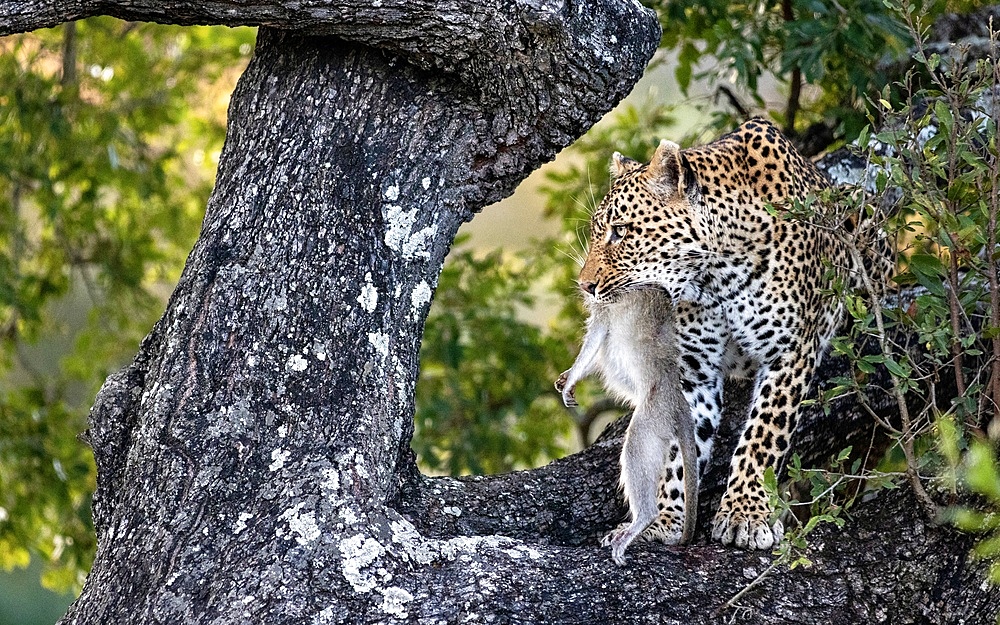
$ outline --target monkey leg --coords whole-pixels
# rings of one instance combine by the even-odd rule
[[[609,534],[601,543],[611,547],[613,560],[620,565],[624,564],[624,553],[629,544],[647,528],[661,514],[657,494],[665,462],[672,440],[672,429],[668,420],[645,405],[639,405],[634,413],[625,436],[621,458],[622,469],[620,482],[629,505],[632,521]]]

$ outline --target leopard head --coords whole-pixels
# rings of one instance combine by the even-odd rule
[[[614,301],[621,293],[642,288],[662,288],[674,299],[697,299],[698,281],[707,254],[699,218],[701,202],[700,189],[693,170],[686,162],[677,143],[663,140],[649,163],[644,165],[615,152],[612,161],[613,183],[608,193],[592,216],[590,246],[578,282],[589,302]]]

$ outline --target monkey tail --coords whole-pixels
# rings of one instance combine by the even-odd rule
[[[696,530],[698,507],[698,472],[696,448],[692,439],[691,444],[685,445],[682,441],[679,446],[682,457],[684,492],[684,516],[680,544],[688,544],[692,539]],[[689,430],[688,435],[692,435]],[[681,434],[679,438],[685,436]]]

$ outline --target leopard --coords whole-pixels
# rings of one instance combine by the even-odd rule
[[[661,140],[648,165],[613,153],[611,188],[591,216],[589,248],[577,281],[580,291],[597,303],[614,301],[632,290],[655,289],[665,292],[673,304],[679,382],[695,429],[698,478],[704,474],[721,420],[723,383],[730,377],[751,379],[752,391],[746,418],[731,460],[725,491],[710,527],[711,540],[749,550],[771,550],[784,536],[783,522],[774,516],[762,481],[768,468],[780,472],[791,445],[812,378],[846,314],[843,299],[829,295],[831,282],[839,280],[850,288],[888,279],[891,262],[861,263],[855,240],[808,218],[790,219],[780,209],[830,186],[818,167],[800,154],[772,121],[754,117],[711,143],[684,149],[670,140]],[[644,531],[643,538],[675,544],[681,539],[684,515],[682,454],[672,453],[665,462],[658,493],[660,514]]]

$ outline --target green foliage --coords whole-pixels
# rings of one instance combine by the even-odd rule
[[[78,586],[93,557],[94,540],[89,511],[95,473],[91,453],[75,436],[86,429],[86,412],[103,378],[127,362],[153,324],[195,238],[214,175],[213,154],[219,152],[225,131],[215,102],[201,99],[228,93],[239,62],[249,55],[255,34],[250,29],[186,28],[133,24],[102,18],[0,40],[0,84],[9,85],[0,95],[0,567],[24,566],[36,554],[47,563],[43,581],[58,590]],[[73,311],[90,308],[84,319]]]
[[[902,348],[884,349],[882,354],[865,358],[873,364],[885,364],[902,392],[911,392],[924,387],[918,382],[948,375],[945,369],[951,365],[959,395],[948,412],[971,424],[984,425],[987,417],[981,396],[990,375],[985,368],[969,370],[965,359],[978,357],[994,347],[998,300],[990,285],[996,282],[996,256],[986,252],[996,244],[996,219],[1000,206],[996,186],[1000,169],[997,152],[997,129],[989,94],[999,83],[1000,73],[995,60],[983,60],[968,66],[964,59],[925,56],[922,51],[915,56],[932,78],[933,86],[911,95],[908,100],[893,108],[884,96],[877,105],[885,131],[864,136],[861,149],[878,144],[882,153],[872,158],[881,171],[874,182],[876,195],[897,193],[901,196],[895,214],[886,217],[887,230],[900,244],[900,269],[894,281],[900,285],[920,285],[926,290],[905,310],[886,310],[881,322],[885,329],[900,327],[917,335],[927,351],[927,363],[915,364]],[[869,204],[862,208],[870,214],[881,214],[885,207]],[[863,333],[872,334],[873,325],[866,320]],[[852,314],[857,328],[862,322],[861,315]]]
[[[421,374],[417,385],[414,448],[425,467],[450,473],[494,473],[533,466],[563,454],[563,444],[572,423],[553,388],[559,364],[572,361],[567,345],[539,327],[521,320],[518,314],[534,305],[533,286],[551,271],[551,264],[539,258],[505,256],[499,249],[479,258],[472,250],[454,250],[440,277],[436,299],[430,312],[421,349]]]
[[[885,86],[885,64],[906,56],[911,40],[897,13],[879,0],[771,0],[748,4],[717,0],[654,0],[650,4],[658,11],[663,32],[663,47],[676,51],[675,75],[685,94],[695,79],[716,87],[732,81],[739,90],[733,97],[750,99],[739,106],[765,109],[790,132],[823,119],[835,122],[841,137],[854,137],[865,122],[866,97]],[[777,106],[763,96],[763,84],[770,75],[779,80],[785,91],[785,103]],[[949,3],[940,0],[928,3],[920,9],[928,21],[945,10]],[[734,118],[717,112],[717,128],[732,127]]]
[[[898,7],[916,41],[915,60],[926,87],[913,90],[913,73],[895,88],[907,97],[893,104],[888,86],[872,105],[882,131],[861,133],[858,146],[875,167],[871,193],[840,196],[849,210],[882,222],[900,252],[896,284],[924,288],[913,301],[887,307],[880,289],[870,288],[858,293],[837,292],[846,301],[853,332],[833,340],[834,350],[854,362],[855,375],[839,379],[823,398],[852,392],[867,406],[868,379],[881,365],[890,373],[889,395],[900,411],[900,424],[886,423],[870,412],[894,438],[896,447],[889,461],[901,466],[919,502],[932,517],[940,516],[940,507],[929,494],[923,476],[934,475],[935,488],[981,495],[983,510],[961,508],[950,512],[950,518],[961,528],[988,534],[974,552],[990,561],[993,580],[1000,582],[1000,540],[995,533],[1000,501],[1000,474],[995,456],[995,441],[1000,438],[1000,330],[1000,281],[997,248],[1000,211],[1000,163],[997,120],[1000,113],[1000,61],[995,57],[970,61],[957,48],[947,57],[925,53],[911,4]],[[891,333],[917,337],[920,352],[890,340]],[[958,395],[942,407],[937,390],[945,381]],[[874,353],[861,350],[865,341],[878,345]]]
[[[771,506],[774,510],[773,519],[784,517],[787,523],[785,536],[776,549],[779,560],[794,568],[798,566],[811,566],[811,562],[806,555],[808,547],[807,536],[823,523],[843,527],[849,510],[864,489],[891,489],[897,487],[897,480],[903,474],[876,471],[861,472],[861,458],[852,459],[852,447],[840,451],[827,469],[803,469],[799,455],[793,454],[786,468],[789,484],[799,495],[795,497],[788,491],[781,491],[774,469],[770,466],[765,472],[763,487],[768,494]],[[803,495],[807,498],[803,501],[799,500]]]
[[[1000,456],[997,455],[995,446],[981,440],[973,440],[967,451],[960,456],[960,461],[956,466],[957,473],[963,486],[969,491],[982,497],[982,508],[962,507],[951,508],[947,513],[949,520],[964,531],[985,535],[972,551],[975,557],[990,563],[990,580],[995,584],[1000,585]],[[952,438],[949,443],[958,447],[956,439]],[[957,428],[952,428],[951,435],[957,434]],[[941,440],[948,440],[943,434]]]

